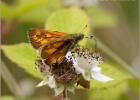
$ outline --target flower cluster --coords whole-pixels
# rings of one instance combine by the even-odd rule
[[[65,89],[72,92],[74,91],[74,84],[80,85],[84,87],[85,88],[89,88],[90,86],[90,80],[94,80],[92,79],[102,82],[107,82],[113,80],[113,79],[109,77],[102,74],[101,69],[99,66],[99,64],[103,62],[102,58],[99,53],[93,53],[89,51],[90,50],[85,48],[78,46],[73,50],[68,52],[65,57],[63,61],[60,63],[56,63],[51,66],[48,66],[45,62],[45,60],[38,59],[36,62],[37,65],[39,70],[43,73],[45,77],[44,77],[43,81],[42,81],[36,86],[39,87],[47,84],[49,87],[54,89],[55,91],[55,95],[58,95],[64,91],[64,89]]]
[[[67,55],[67,56],[71,56],[72,58],[73,63],[75,68],[77,72],[82,74],[85,80],[90,80],[94,79],[102,82],[107,82],[113,79],[111,78],[106,76],[101,73],[101,67],[100,69],[99,64],[103,62],[101,55],[98,53],[97,52],[93,53],[90,51],[88,50],[90,49],[79,47],[79,45],[71,55],[70,51]]]

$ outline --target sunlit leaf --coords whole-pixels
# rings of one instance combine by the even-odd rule
[[[108,76],[114,79],[114,80],[111,81],[106,83],[99,82],[94,80],[92,83],[94,84],[91,84],[91,88],[107,88],[107,87],[119,84],[122,82],[126,81],[131,77],[130,73],[129,75],[127,71],[126,73],[126,71],[121,69],[121,65],[118,65],[118,64],[105,61],[104,63],[99,66],[102,68],[102,73],[103,73]]]
[[[104,87],[103,89],[103,87],[99,88],[94,88],[89,90],[89,100],[121,100],[118,98],[128,90],[128,86],[127,82],[123,81],[125,82],[122,82],[118,84],[108,87]],[[95,84],[97,85],[96,83],[92,83]],[[100,87],[100,84],[97,84],[99,85]]]
[[[35,68],[35,61],[37,57],[35,50],[28,44],[26,43],[20,43],[22,44],[10,45],[3,45],[2,48],[3,51],[8,58],[15,63],[19,65],[19,67],[23,68],[25,71],[29,73],[35,77],[40,78],[42,77],[38,70]]]
[[[139,85],[139,81],[140,81],[139,79],[133,79],[129,80],[129,83],[132,90],[137,94],[139,93],[139,87],[138,89]]]
[[[20,17],[20,21],[24,21],[28,22],[26,21],[31,22],[31,21],[34,22],[32,21],[37,22],[42,22],[46,21],[46,18],[52,13],[56,10],[60,8],[61,8],[61,4],[60,4],[59,0],[49,0],[46,4],[35,8],[26,12],[21,16]]]
[[[11,19],[17,18],[21,21],[31,22],[32,21],[38,22],[42,22],[46,20],[46,19],[49,15],[49,14],[58,9],[61,7],[60,1],[58,0],[20,0],[16,5],[16,6],[14,5],[10,6],[12,5],[8,5],[3,2],[1,2],[0,6],[1,10],[1,14],[2,18]]]
[[[74,34],[80,32],[85,33],[83,34],[88,34],[89,32],[89,19],[85,12],[81,10],[80,9],[75,7],[70,7],[72,8],[62,9],[61,9],[51,15],[48,19],[46,23],[46,27],[45,28],[47,29],[60,31],[69,33]],[[87,28],[86,26],[87,24]]]
[[[72,8],[62,9],[61,9],[52,14],[48,19],[46,23],[46,24],[45,28],[50,30],[61,31],[59,32],[64,32],[72,34],[78,33],[82,33],[86,35],[89,34],[89,30],[90,26],[89,22],[89,18],[86,14],[85,12],[80,9],[76,7],[70,7]],[[80,42],[82,45],[86,43],[86,41],[82,41]]]
[[[106,75],[114,79],[115,80],[113,80],[109,82],[104,83],[94,80],[92,80],[90,86],[91,84],[90,90],[88,92],[89,100],[116,100],[124,93],[128,90],[128,80],[130,79],[131,75],[127,74],[129,73],[124,70],[120,69],[120,66],[122,66],[115,63],[113,63],[106,61],[100,66],[102,69],[102,74],[103,72],[105,76]]]

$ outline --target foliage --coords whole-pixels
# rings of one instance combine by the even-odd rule
[[[91,82],[91,89],[89,93],[89,97],[91,100],[93,99],[97,99],[108,100],[111,93],[112,100],[116,99],[120,94],[126,90],[127,90],[127,80],[129,77],[128,73],[125,71],[120,69],[120,66],[122,66],[115,63],[107,62],[105,60],[105,63],[101,65],[103,73],[107,74],[108,75],[114,79],[112,82],[106,83],[100,83],[96,81]],[[84,11],[83,11],[76,7],[71,7],[73,8],[61,9],[52,14],[48,19],[45,26],[46,29],[61,31],[73,34],[76,33],[81,32],[85,34],[86,35],[88,35],[90,29],[89,18]],[[35,65],[34,63],[37,56],[35,50],[28,44],[30,43],[20,43],[22,44],[8,45],[3,45],[2,48],[3,51],[10,60],[16,63],[27,72],[34,76],[34,77],[41,78],[42,78],[41,74],[35,69]],[[19,16],[21,13],[18,12],[25,12],[25,10],[22,10],[22,6],[21,6],[14,16]],[[87,46],[89,42],[85,39],[80,44]],[[28,5],[27,8],[33,8],[34,6],[29,7]],[[87,28],[84,29],[84,28],[87,24]],[[8,8],[7,10],[7,15],[8,13]],[[39,4],[43,4],[41,3],[36,3]],[[101,95],[102,93],[102,97]]]
[[[60,4],[59,0],[50,0],[52,1],[48,0],[23,0],[25,1],[20,0],[18,3],[18,4],[13,5],[9,5],[3,2],[2,1],[0,5],[1,13],[1,18],[4,19],[9,19],[9,20],[13,19],[18,18],[18,20],[26,22],[44,22],[49,14],[51,14],[51,12],[52,12],[60,8],[61,8],[61,4]]]
[[[22,44],[8,45],[2,46],[2,48],[4,51],[7,57],[12,61],[16,63],[26,71],[36,77],[41,78],[41,74],[40,76],[39,71],[36,70],[35,65],[35,61],[37,57],[35,50],[31,47],[32,46],[26,43],[20,43]]]

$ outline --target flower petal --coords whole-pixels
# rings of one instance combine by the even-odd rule
[[[113,79],[109,77],[102,74],[98,74],[100,73],[96,74],[98,73],[92,73],[92,78],[99,81],[103,82],[107,82],[113,80]]]
[[[71,53],[72,52],[68,52],[66,56],[65,57],[69,60],[72,60],[73,61],[73,65],[77,72],[84,74],[84,70],[80,67],[79,66],[77,62],[73,57]],[[72,59],[70,59],[70,58],[71,58]]]
[[[40,87],[46,85],[48,82],[48,77],[46,77],[35,87]]]
[[[79,56],[75,57],[76,60],[79,66],[86,70],[90,70],[89,69],[90,63],[89,65],[88,59],[86,59],[83,57],[77,57]]]
[[[91,71],[95,72],[96,73],[101,73],[101,68],[97,66],[93,66],[95,67],[92,67]]]
[[[97,67],[93,67],[92,69],[92,73],[91,74],[93,79],[103,82],[107,82],[113,80],[113,79],[107,76],[102,74],[101,72],[101,68],[96,66]]]
[[[55,93],[55,97],[56,96],[63,92],[64,90],[64,85],[60,84],[56,84],[58,85],[54,88]]]
[[[56,85],[55,81],[54,76],[49,76],[48,81],[48,86],[51,88],[55,88],[56,86]]]
[[[72,52],[68,52],[66,56],[68,60],[69,59],[70,61],[70,57],[73,62],[73,65],[77,72],[81,74],[82,74],[83,78],[86,80],[90,80],[91,78],[91,76],[89,68],[89,64],[87,60],[88,59],[83,58],[85,57],[80,57],[77,55],[76,57],[76,53],[74,58],[71,53]],[[83,66],[83,67],[82,68],[82,66]]]

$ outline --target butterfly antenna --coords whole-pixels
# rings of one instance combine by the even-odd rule
[[[86,36],[83,38],[94,39],[95,43],[94,49],[95,47],[95,52],[97,52],[97,38],[96,40],[95,36],[91,35],[90,36]]]
[[[95,43],[95,47],[93,48],[95,48],[95,52],[97,52],[97,41],[95,37],[96,36],[91,35],[89,36],[84,36],[84,38],[93,39],[94,39]],[[84,27],[79,33],[83,33],[81,32],[86,29],[88,25],[86,24]]]
[[[85,30],[87,27],[87,23],[84,27],[79,33],[82,33],[84,29]]]

